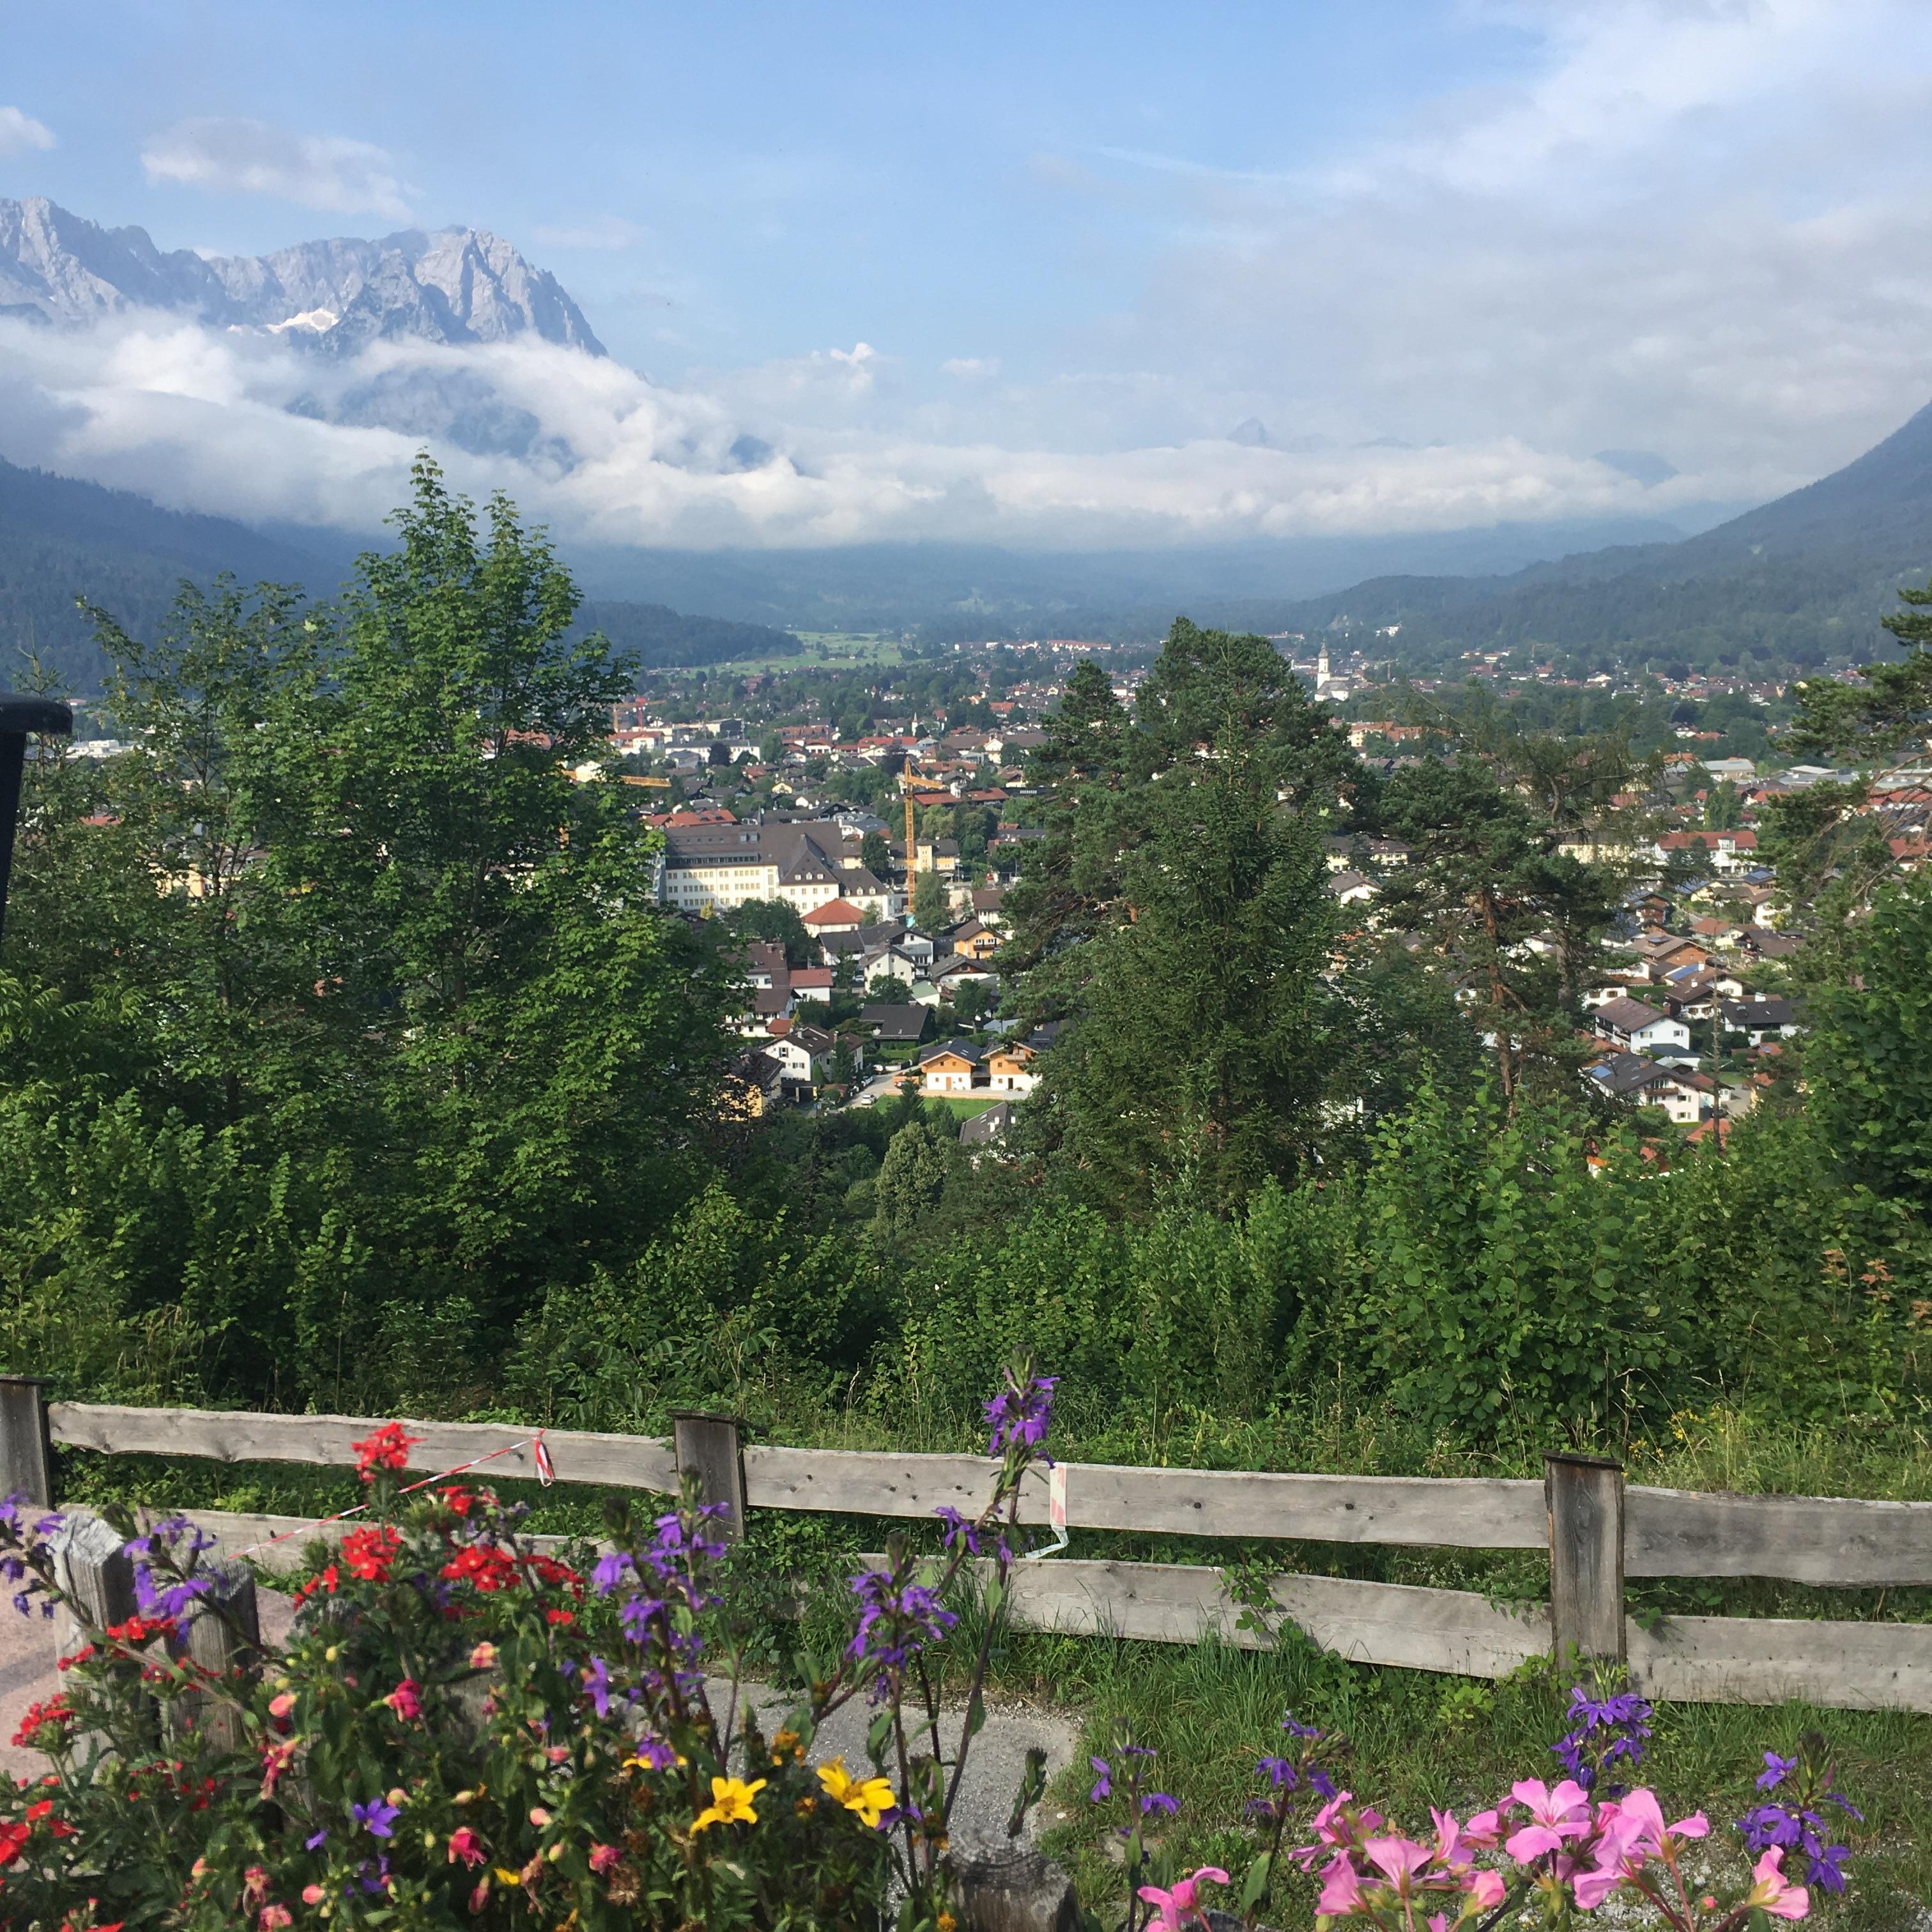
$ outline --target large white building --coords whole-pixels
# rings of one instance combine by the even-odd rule
[[[730,910],[752,900],[782,900],[791,904],[802,915],[844,896],[860,904],[884,895],[884,889],[863,868],[845,861],[839,826],[826,823],[734,824],[687,826],[667,830],[659,892],[662,902],[679,910]]]

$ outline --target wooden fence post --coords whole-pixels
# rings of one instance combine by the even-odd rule
[[[676,1460],[680,1475],[696,1474],[702,1504],[725,1504],[728,1513],[719,1522],[726,1540],[734,1540],[742,1535],[746,1520],[746,1493],[739,1423],[734,1417],[686,1412],[673,1416]]]
[[[70,1514],[50,1541],[56,1558],[57,1580],[80,1614],[95,1628],[126,1622],[137,1610],[131,1560],[124,1552],[121,1534],[103,1519],[85,1511]],[[58,1655],[69,1656],[91,1639],[73,1610],[63,1610],[59,1621]]]
[[[46,1380],[35,1376],[0,1376],[0,1497],[18,1494],[40,1508],[51,1508],[53,1501],[52,1454],[45,1399]]]
[[[189,1611],[181,1652],[188,1660],[223,1680],[254,1669],[260,1660],[259,1613],[254,1574],[244,1562],[231,1561],[214,1564],[199,1573],[210,1577],[214,1588],[195,1600]],[[237,1712],[211,1693],[197,1691],[188,1694],[177,1702],[176,1712],[185,1723],[200,1727],[219,1749],[232,1750],[239,1747],[243,1736]]]
[[[1554,1657],[1560,1665],[1574,1649],[1582,1658],[1624,1662],[1626,1655],[1624,1607],[1624,1472],[1621,1464],[1609,1458],[1550,1453],[1544,1456],[1546,1499],[1549,1521],[1552,1625]]]

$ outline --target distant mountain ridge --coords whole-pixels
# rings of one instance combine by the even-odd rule
[[[1894,609],[1898,586],[1932,580],[1932,405],[1868,452],[1823,478],[1682,542],[1606,548],[1532,565],[1506,577],[1384,576],[1310,599],[1243,602],[1240,619],[1274,629],[1398,628],[1396,658],[1450,657],[1463,650],[1534,646],[1703,663],[1750,650],[1776,662],[1816,665],[1838,656],[1861,662],[1895,652],[1879,620]]]
[[[165,510],[138,495],[0,462],[0,689],[21,684],[30,652],[76,697],[98,690],[107,668],[75,600],[80,596],[110,611],[135,634],[152,636],[164,622],[182,579],[206,584],[225,570],[246,584],[263,580],[297,585],[318,599],[332,596],[352,573],[356,554],[370,547],[340,532],[320,530],[268,534],[224,518]],[[738,658],[796,656],[803,648],[796,636],[765,626],[682,614],[663,605],[618,599],[585,604],[575,630],[603,630],[618,652],[634,655],[644,668],[704,665]]]
[[[0,313],[57,325],[83,324],[137,307],[182,313],[218,326],[261,327],[334,355],[350,356],[374,340],[412,338],[452,344],[499,342],[530,337],[600,356],[606,353],[579,307],[550,273],[533,266],[512,244],[484,230],[407,230],[371,241],[348,238],[301,243],[262,256],[204,257],[189,250],[161,250],[140,226],[105,229],[42,197],[0,200]]]

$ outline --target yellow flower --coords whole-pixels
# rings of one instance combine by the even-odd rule
[[[712,1803],[698,1814],[692,1827],[694,1834],[715,1823],[757,1822],[757,1814],[752,1803],[758,1792],[764,1788],[768,1780],[760,1778],[748,1784],[739,1778],[714,1777],[711,1780]]]
[[[861,1781],[851,1778],[846,1770],[842,1756],[834,1758],[818,1768],[818,1776],[833,1800],[856,1815],[868,1828],[878,1828],[883,1814],[897,1804],[890,1783],[884,1777],[874,1776]]]
[[[495,1876],[499,1882],[507,1886],[515,1886],[521,1882],[521,1874],[515,1870],[500,1867],[495,1868]]]

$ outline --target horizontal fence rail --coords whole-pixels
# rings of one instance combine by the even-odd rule
[[[1624,1484],[1620,1466],[1598,1459],[1551,1456],[1544,1480],[1339,1476],[1075,1464],[1064,1466],[1070,1528],[1250,1540],[1547,1552],[1552,1564],[1550,1604],[1499,1606],[1479,1593],[1292,1574],[1270,1580],[1274,1610],[1322,1647],[1352,1660],[1494,1678],[1553,1650],[1627,1661],[1635,1688],[1662,1699],[1932,1711],[1932,1624],[1704,1616],[1672,1617],[1642,1628],[1624,1614],[1628,1577],[1760,1577],[1832,1587],[1932,1585],[1932,1504],[1689,1492]],[[558,1481],[674,1493],[682,1464],[732,1510],[770,1508],[914,1520],[946,1506],[974,1515],[990,1499],[1000,1464],[982,1456],[813,1450],[742,1444],[730,1418],[686,1417],[674,1440],[557,1430],[540,1432]],[[32,1380],[0,1378],[0,1480],[51,1503],[51,1448],[346,1467],[380,1419],[46,1403]],[[1016,1568],[1008,1612],[1020,1627],[1068,1634],[1186,1642],[1208,1634],[1244,1648],[1270,1643],[1211,1566],[1055,1558]],[[524,1426],[410,1421],[411,1469],[427,1475],[486,1458],[490,1477],[536,1478],[537,1431]],[[203,1511],[224,1557],[245,1554],[271,1572],[297,1568],[306,1545],[340,1531],[299,1519]],[[1048,1520],[1048,1480],[1035,1470],[1019,1498],[1022,1522]]]

